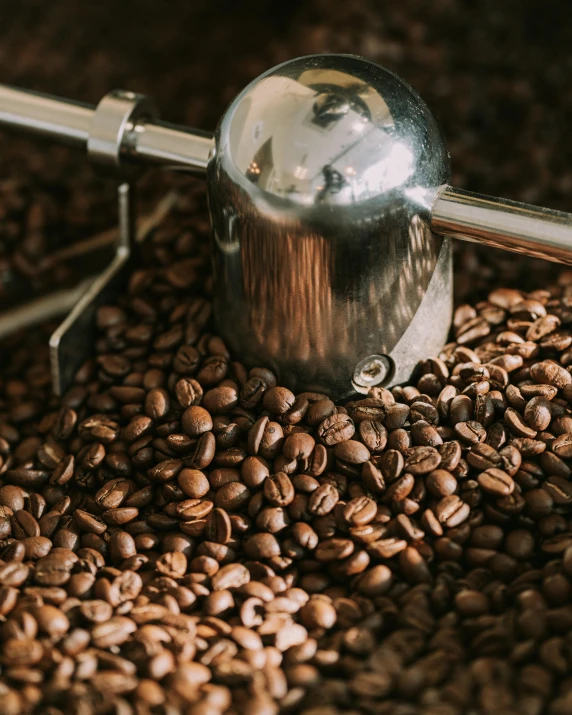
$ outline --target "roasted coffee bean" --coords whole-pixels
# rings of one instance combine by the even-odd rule
[[[343,516],[346,521],[353,526],[360,526],[365,525],[374,520],[377,514],[377,504],[370,498],[364,496],[362,497],[357,497],[348,502],[344,508]]]
[[[187,377],[183,377],[175,384],[175,395],[178,402],[181,407],[186,408],[199,404],[203,395],[203,391],[201,386],[196,380]]]
[[[129,482],[121,478],[109,480],[100,490],[99,488],[94,497],[97,504],[104,509],[115,508],[119,507],[128,495],[130,488]]]
[[[263,407],[269,412],[274,415],[283,415],[291,409],[294,404],[295,400],[294,394],[284,387],[275,386],[266,391],[263,398]]]
[[[485,429],[479,422],[472,420],[464,422],[458,422],[453,429],[456,435],[464,444],[473,445],[485,441],[487,434]]]
[[[370,459],[370,453],[365,445],[355,440],[347,440],[337,444],[334,448],[334,454],[337,459],[344,463],[357,465],[362,464]]]
[[[191,437],[197,437],[212,430],[213,422],[209,413],[203,407],[192,405],[185,410],[181,417],[181,422],[184,432]]]
[[[323,516],[331,512],[339,500],[339,494],[336,488],[332,484],[326,483],[321,485],[318,489],[311,493],[308,503],[308,510],[313,514],[319,516]]]
[[[494,468],[490,468],[478,475],[478,482],[482,489],[486,492],[496,496],[507,496],[513,492],[515,485],[513,480],[507,473],[500,469]]]
[[[449,472],[443,469],[437,469],[427,475],[425,482],[428,490],[435,496],[439,498],[453,494],[457,489],[457,482],[454,476]]]
[[[177,476],[177,483],[186,496],[195,499],[199,499],[205,496],[208,492],[210,488],[209,482],[205,475],[200,470],[192,469],[182,469]]]
[[[119,431],[119,427],[117,423],[110,419],[105,415],[101,414],[97,414],[87,418],[80,423],[78,427],[78,433],[84,439],[90,441],[96,441],[105,444],[111,443],[118,437]]]
[[[398,450],[390,449],[383,455],[380,464],[380,466],[383,476],[388,483],[390,483],[399,477],[404,468],[405,461],[403,455]]]
[[[551,448],[554,453],[561,458],[568,459],[572,458],[572,434],[568,433],[564,433],[557,437],[552,443]]]
[[[549,494],[557,505],[566,505],[572,503],[572,483],[566,479],[556,476],[550,476],[543,485],[543,489]]]
[[[330,446],[343,442],[352,438],[355,432],[354,423],[348,415],[342,413],[338,413],[331,416],[324,420],[318,427],[317,431],[318,435],[325,445]]]
[[[359,433],[363,442],[370,451],[371,452],[382,452],[387,443],[387,430],[381,422],[368,420],[364,420],[359,423]]]
[[[407,453],[404,466],[404,470],[414,475],[426,474],[436,469],[439,465],[441,461],[441,456],[435,448],[431,447],[412,447]]]
[[[470,508],[468,504],[464,503],[460,497],[456,495],[450,495],[441,499],[437,504],[435,509],[435,513],[439,521],[444,524],[449,528],[453,528],[464,522],[468,517],[470,512]]]
[[[548,361],[537,362],[533,364],[530,369],[530,376],[537,383],[550,385],[562,389],[572,383],[572,377],[564,368],[554,362]]]
[[[502,457],[494,448],[487,444],[483,443],[477,443],[472,445],[470,450],[467,454],[466,459],[469,465],[475,469],[483,471],[490,468],[502,468]]]
[[[263,490],[264,496],[267,502],[273,506],[285,507],[293,502],[295,494],[295,489],[289,477],[283,472],[279,472],[269,477],[264,481]]]

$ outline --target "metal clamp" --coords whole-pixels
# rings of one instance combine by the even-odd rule
[[[114,90],[103,97],[94,110],[87,142],[87,150],[89,159],[104,170],[118,172],[125,177],[127,173],[130,179],[134,172],[138,173],[141,168],[128,161],[134,154],[137,127],[140,122],[157,119],[158,113],[152,102],[144,95],[122,90]]]

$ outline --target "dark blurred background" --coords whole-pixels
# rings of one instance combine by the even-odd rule
[[[443,126],[452,158],[454,184],[469,189],[572,211],[572,10],[568,0],[385,0],[291,0],[285,3],[260,0],[97,0],[91,3],[80,0],[0,0],[0,81],[95,103],[112,88],[121,87],[147,93],[156,101],[164,119],[211,130],[232,97],[255,76],[279,62],[301,54],[331,51],[361,54],[399,73],[421,93]],[[22,139],[0,135],[0,285],[18,277],[39,291],[59,276],[42,270],[42,260],[54,247],[84,238],[113,224],[113,186],[96,178],[82,157],[59,147],[39,146]],[[558,277],[559,267],[468,246],[457,251],[456,276],[458,301],[483,295],[494,284],[541,287]],[[176,179],[157,175],[142,181],[142,199],[144,206]]]

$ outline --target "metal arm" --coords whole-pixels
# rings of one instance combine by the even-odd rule
[[[572,263],[572,214],[494,197],[486,196],[450,187],[446,187],[433,206],[431,224],[432,230],[436,233],[540,258],[570,264]]]
[[[115,92],[107,95],[97,107],[62,99],[47,95],[0,85],[0,128],[24,131],[29,134],[44,137],[72,146],[85,149],[93,136],[94,119],[99,118],[98,129],[102,126],[101,116],[114,98],[135,99],[137,95],[127,92]],[[205,173],[209,154],[213,145],[212,133],[193,130],[144,117],[135,120],[123,129],[121,138],[122,148],[129,157],[129,162],[144,165],[151,164],[184,168],[200,173]]]

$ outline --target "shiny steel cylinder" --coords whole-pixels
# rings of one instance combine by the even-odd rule
[[[281,381],[295,390],[318,390],[340,397],[356,392],[367,392],[371,385],[394,385],[406,380],[419,360],[438,353],[447,336],[452,310],[451,248],[449,240],[438,237],[430,231],[430,212],[439,190],[449,179],[448,155],[437,123],[417,93],[393,73],[375,64],[353,56],[323,55],[298,58],[276,67],[249,85],[230,105],[215,133],[215,149],[207,168],[208,195],[214,235],[215,313],[218,329],[236,355],[251,364],[266,364],[277,372]]]

